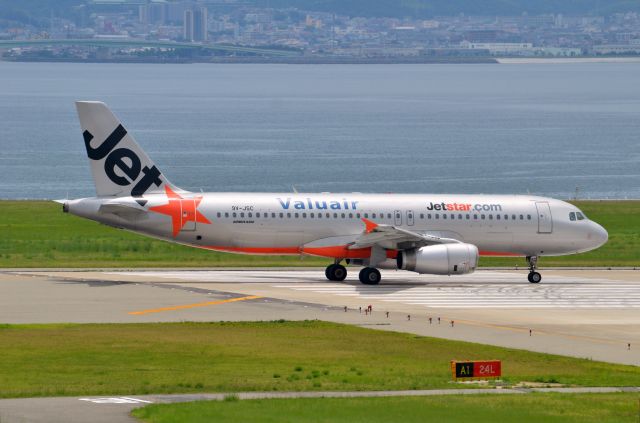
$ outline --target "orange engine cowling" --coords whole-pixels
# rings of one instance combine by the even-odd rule
[[[476,269],[479,256],[478,248],[474,245],[465,243],[457,243],[453,244],[440,244],[428,246],[417,249],[408,250],[399,252],[397,256],[397,266],[399,269],[412,271],[422,274],[435,274],[440,275],[463,274],[471,273]]]

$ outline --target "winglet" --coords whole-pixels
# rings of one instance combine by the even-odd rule
[[[374,231],[378,226],[376,223],[364,218],[360,219],[363,221],[365,225],[365,229],[366,233],[370,233]]]

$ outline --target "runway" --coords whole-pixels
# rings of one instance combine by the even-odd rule
[[[588,279],[568,276],[553,276],[546,278],[543,284],[516,283],[513,273],[490,271],[483,271],[473,275],[450,277],[414,274],[407,272],[384,272],[384,283],[378,286],[366,286],[353,279],[340,283],[331,283],[325,280],[318,281],[318,271],[290,271],[285,274],[275,274],[271,271],[207,271],[179,272],[141,272],[111,273],[115,275],[147,277],[205,283],[224,283],[229,280],[244,283],[269,283],[272,288],[293,290],[355,298],[364,301],[376,300],[423,306],[427,308],[579,308],[640,308],[640,288],[638,284],[619,282],[597,278]]]
[[[348,279],[342,283],[325,281],[323,269],[269,269],[223,270],[88,271],[20,271],[0,273],[0,323],[97,322],[125,322],[317,319],[381,329],[587,358],[620,363],[640,365],[640,271],[570,270],[543,271],[543,282],[538,285],[527,283],[525,271],[478,271],[474,274],[454,277],[421,275],[398,271],[383,271],[383,283],[378,286],[363,286],[357,280],[357,271],[351,270]],[[363,311],[371,304],[373,313]]]

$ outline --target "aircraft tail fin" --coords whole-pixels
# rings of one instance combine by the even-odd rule
[[[98,197],[109,196],[132,196],[139,197],[146,193],[163,192],[170,183],[128,132],[117,118],[104,103],[95,101],[77,101],[76,105],[85,144]]]

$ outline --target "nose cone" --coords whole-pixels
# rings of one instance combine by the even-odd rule
[[[605,244],[608,240],[608,232],[600,225],[594,222],[589,222],[591,223],[590,236],[594,249],[599,247]]]

